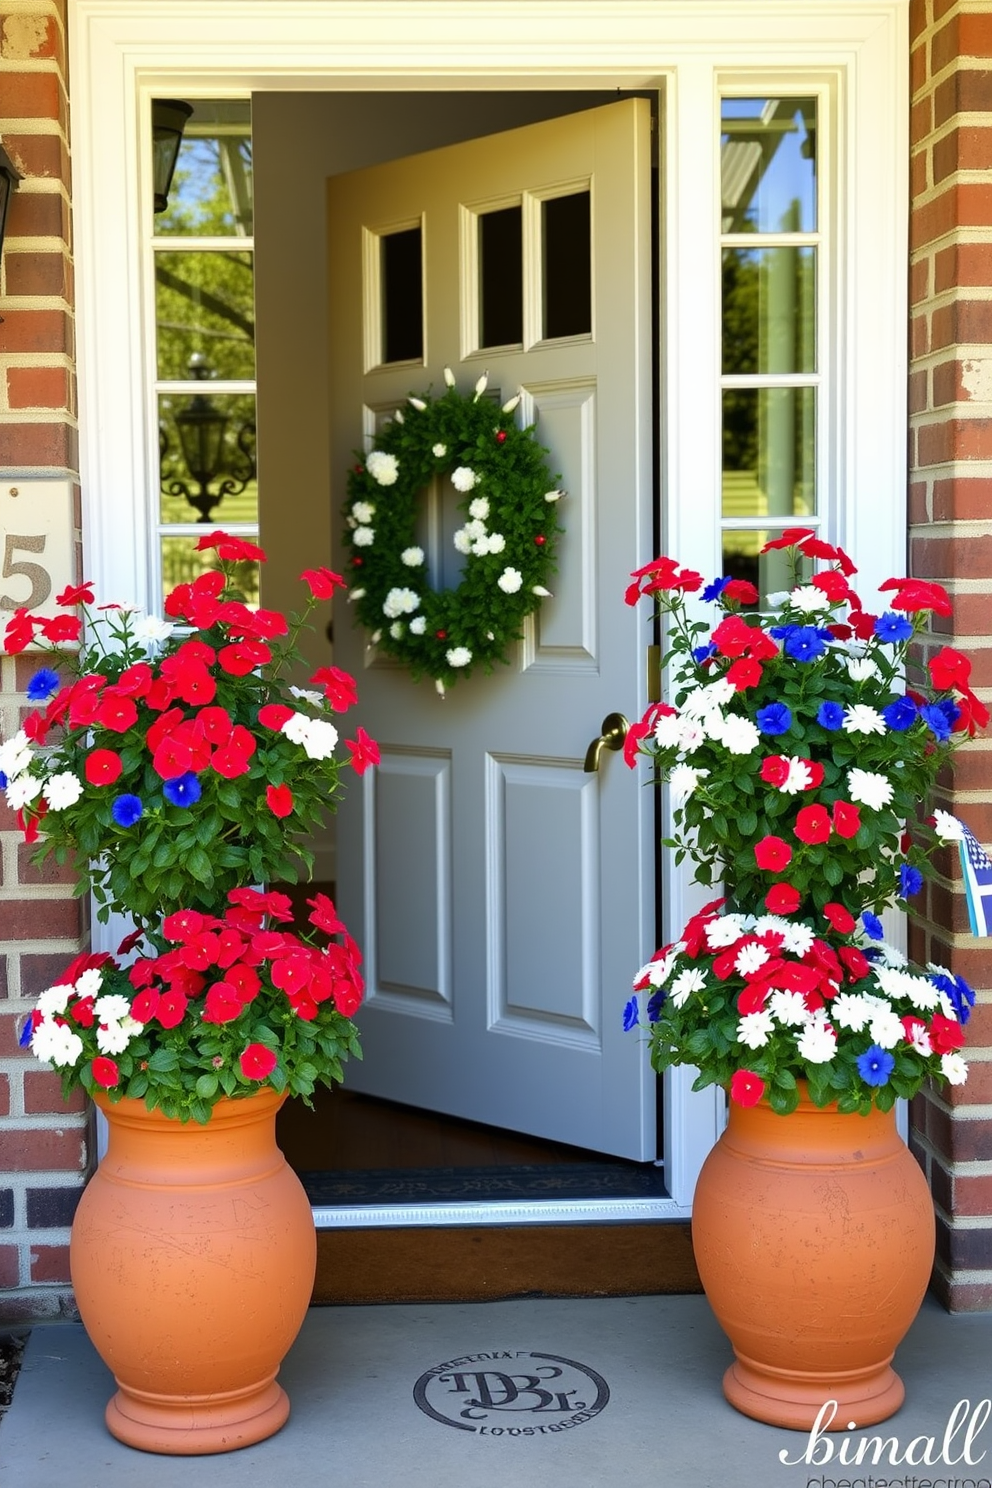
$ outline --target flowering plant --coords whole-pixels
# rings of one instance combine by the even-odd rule
[[[959,1084],[967,1077],[961,1047],[974,995],[963,980],[937,965],[920,971],[884,940],[879,914],[894,901],[901,906],[922,887],[933,848],[959,834],[959,823],[942,811],[926,822],[917,816],[952,748],[988,722],[988,711],[969,686],[970,662],[948,645],[929,656],[927,683],[909,689],[903,682],[908,651],[929,612],[952,613],[942,586],[913,579],[890,579],[880,587],[890,606],[878,615],[868,613],[848,582],[856,570],[844,552],[798,527],[765,546],[790,550],[794,581],[790,590],[767,598],[772,614],[757,614],[758,592],[746,581],[721,577],[703,589],[703,578],[663,556],[632,575],[628,604],[653,594],[669,624],[672,701],[655,703],[628,733],[624,756],[631,767],[644,752],[671,789],[676,861],[691,857],[698,883],[723,883],[724,895],[692,917],[675,944],[663,947],[638,974],[624,1017],[628,1029],[646,1018],[654,1068],[685,1062],[699,1067],[695,1089],[719,1082],[744,1106],[765,1098],[781,1114],[796,1108],[802,1079],[815,1103],[863,1113],[915,1093],[928,1076]],[[686,596],[699,592],[721,612],[715,628],[689,617]],[[805,583],[801,566],[819,558],[830,563]]]
[[[342,1058],[361,1054],[351,1015],[361,1002],[360,954],[325,894],[308,900],[310,925],[323,934],[323,945],[316,944],[313,930],[301,935],[276,927],[293,919],[291,900],[282,893],[242,887],[231,890],[222,917],[184,908],[165,917],[159,929],[133,932],[118,953],[143,952],[127,967],[105,953],[77,956],[56,984],[43,992],[22,1031],[21,1043],[61,1073],[66,1096],[78,1084],[91,1095],[103,1090],[112,1101],[131,1097],[180,1120],[206,1122],[217,1099],[246,1096],[263,1084],[309,1101],[316,1084],[342,1080]]]
[[[198,550],[216,552],[217,565],[168,594],[164,619],[122,604],[95,608],[91,585],[70,586],[57,599],[64,612],[51,619],[18,609],[5,627],[5,648],[12,653],[38,643],[51,648],[54,666],[43,666],[28,683],[28,699],[41,705],[0,748],[0,783],[28,842],[37,842],[36,862],[51,854],[62,864],[72,853],[89,865],[80,875],[78,893],[92,889],[104,921],[111,911],[128,913],[143,927],[181,908],[215,909],[231,888],[295,878],[296,862],[313,865],[304,838],[321,820],[339,792],[338,731],[330,717],[356,702],[357,688],[350,675],[333,666],[320,667],[310,679],[315,689],[291,686],[290,667],[301,659],[295,644],[314,604],[344,582],[325,567],[302,574],[310,595],[302,613],[291,616],[245,604],[234,584],[237,563],[266,560],[259,546],[217,531],[200,538]],[[378,760],[378,749],[361,727],[346,745],[358,774]]]

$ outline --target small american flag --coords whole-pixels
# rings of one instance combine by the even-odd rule
[[[965,887],[971,931],[974,936],[986,938],[992,936],[992,860],[970,830],[962,822],[963,834],[959,841],[959,851]]]

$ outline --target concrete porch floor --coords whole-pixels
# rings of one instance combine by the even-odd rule
[[[895,1361],[908,1393],[901,1411],[882,1426],[849,1434],[848,1462],[860,1442],[873,1436],[896,1437],[902,1455],[915,1437],[936,1438],[927,1467],[922,1442],[911,1449],[917,1463],[890,1462],[891,1446],[874,1466],[870,1447],[859,1468],[838,1462],[843,1437],[834,1437],[833,1461],[803,1462],[809,1437],[749,1421],[726,1405],[719,1384],[731,1350],[701,1296],[655,1296],[623,1299],[521,1300],[488,1303],[311,1309],[280,1376],[292,1400],[292,1415],[282,1431],[264,1443],[229,1454],[194,1458],[152,1456],[124,1447],[107,1434],[102,1415],[113,1381],[78,1324],[38,1325],[31,1336],[11,1407],[0,1428],[0,1484],[16,1488],[183,1488],[193,1482],[215,1488],[278,1482],[372,1488],[600,1488],[618,1481],[626,1488],[897,1488],[970,1488],[992,1479],[992,1422],[977,1432],[969,1463],[961,1456],[965,1432],[955,1435],[949,1463],[940,1456],[947,1423],[960,1400],[975,1406],[992,1395],[992,1315],[948,1315],[929,1297]],[[500,1436],[449,1427],[419,1407],[414,1394],[418,1380],[437,1364],[510,1350],[515,1362],[490,1365],[514,1373],[535,1369],[529,1354],[550,1355],[591,1369],[593,1376],[565,1369],[557,1384],[589,1394],[595,1374],[609,1387],[609,1400],[597,1414],[567,1430],[510,1436],[509,1429],[563,1418],[516,1410],[490,1414],[506,1428]],[[450,1384],[422,1386],[422,1403],[458,1419]]]

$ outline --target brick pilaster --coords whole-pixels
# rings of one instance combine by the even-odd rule
[[[973,659],[972,684],[987,703],[992,703],[992,611],[988,594],[992,567],[992,0],[913,0],[911,12],[912,148],[910,447],[910,572],[942,582],[953,595],[954,621],[933,620],[933,644],[955,644]],[[910,932],[913,958],[952,967],[977,989],[979,1003],[969,1028],[970,1077],[966,1085],[939,1094],[928,1090],[915,1101],[913,1145],[931,1180],[938,1220],[937,1292],[952,1310],[992,1310],[992,953],[988,942],[971,939],[956,856],[947,851]],[[992,736],[967,743],[942,785],[940,805],[964,819],[983,842],[992,842]]]

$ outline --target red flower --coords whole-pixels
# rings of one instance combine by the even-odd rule
[[[755,586],[748,581],[740,579],[731,579],[724,587],[721,594],[721,598],[726,601],[734,601],[745,604],[756,604],[759,599],[759,592]]]
[[[293,799],[290,787],[284,783],[279,785],[269,785],[266,790],[266,800],[270,810],[278,818],[284,818],[291,814],[293,807]]]
[[[807,767],[810,774],[810,778],[809,783],[806,789],[814,789],[818,787],[823,783],[824,775],[823,766],[819,763],[805,758],[803,762]]]
[[[909,577],[898,579],[892,578],[879,585],[880,592],[896,591],[891,603],[892,609],[900,609],[910,612],[925,610],[948,616],[952,614],[951,602],[946,590],[939,584]]]
[[[859,611],[850,613],[850,629],[856,638],[863,641],[870,641],[874,636],[874,626],[879,616],[860,609]]]
[[[37,622],[47,640],[54,644],[65,642],[73,642],[79,639],[82,629],[82,621],[75,616],[61,615],[51,619],[41,619]]]
[[[778,538],[768,541],[760,551],[762,553],[772,550],[785,548],[797,545],[805,539],[813,537],[814,533],[813,529],[803,528],[789,528],[784,530]]]
[[[149,986],[138,992],[131,1002],[130,1016],[142,1024],[146,1024],[156,1016],[161,995],[157,989]]]
[[[202,536],[196,545],[196,551],[216,549],[220,558],[225,561],[243,561],[247,560],[266,561],[266,555],[260,547],[245,540],[228,534],[221,530],[215,530],[215,532]]]
[[[851,591],[845,577],[835,569],[828,569],[814,575],[810,583],[825,594],[834,603],[848,598]]]
[[[833,830],[840,836],[847,839],[853,838],[860,829],[861,824],[859,806],[838,800],[833,804],[832,813]]]
[[[86,581],[80,585],[68,585],[56,598],[56,603],[61,606],[74,607],[80,604],[93,604],[95,596],[90,581]]]
[[[207,918],[199,911],[184,909],[167,916],[162,924],[162,934],[166,940],[184,943],[200,934],[208,924]]]
[[[760,773],[763,781],[780,789],[785,782],[789,773],[789,760],[785,757],[778,755],[770,755],[763,760]]]
[[[87,1028],[92,1027],[95,1019],[94,997],[88,996],[75,999],[68,1009],[70,1015],[75,1023],[79,1026]]]
[[[214,705],[202,708],[196,717],[195,725],[205,739],[214,745],[222,745],[229,742],[233,726],[232,720],[226,708],[219,705]]]
[[[226,981],[221,981],[211,986],[205,996],[202,1020],[208,1023],[221,1024],[232,1021],[241,1015],[244,1005],[235,988]]]
[[[746,647],[746,654],[756,661],[774,658],[779,654],[778,647],[774,639],[759,626],[750,627],[751,635]]]
[[[188,744],[174,735],[168,735],[153,753],[152,765],[157,774],[164,780],[176,779],[190,771],[193,763],[193,754]]]
[[[737,658],[743,656],[748,650],[752,639],[753,631],[744,618],[737,613],[728,616],[712,631],[711,640],[721,655]]]
[[[963,1029],[957,1021],[948,1018],[938,1012],[933,1018],[929,1026],[929,1031],[932,1045],[935,1053],[940,1054],[951,1052],[963,1046],[965,1039]]]
[[[360,982],[339,980],[334,983],[333,990],[333,998],[336,1010],[344,1016],[349,1017],[356,1011],[362,1000],[363,988]]]
[[[118,733],[124,733],[136,724],[138,717],[137,708],[132,698],[124,694],[115,686],[105,688],[94,721],[111,731]]]
[[[261,986],[261,981],[257,973],[252,967],[239,963],[228,968],[225,981],[235,989],[243,1004],[247,1004],[255,997]]]
[[[818,804],[802,807],[797,815],[794,831],[796,836],[803,842],[809,844],[819,844],[827,841],[831,831],[831,821],[825,807]]]
[[[769,913],[788,915],[794,913],[799,906],[802,897],[798,889],[791,885],[783,882],[772,886],[765,898],[765,905]]]
[[[732,663],[726,674],[726,679],[730,681],[739,692],[758,685],[762,677],[762,669],[759,663],[751,657],[741,657]]]
[[[210,762],[212,768],[226,779],[233,779],[247,772],[249,768],[249,762],[256,749],[256,741],[249,731],[241,725],[234,725],[229,743],[215,751]]]
[[[767,835],[754,846],[755,859],[758,867],[764,871],[775,872],[783,871],[791,861],[792,851],[786,842],[774,835]]]
[[[30,645],[33,639],[35,621],[24,609],[17,609],[6,625],[4,635],[4,648],[10,654],[20,653]]]
[[[343,712],[355,704],[358,694],[355,679],[339,667],[321,667],[309,680],[324,687],[325,695],[334,711]]]
[[[356,741],[346,740],[346,745],[351,753],[351,762],[357,774],[362,775],[370,765],[377,765],[380,761],[380,752],[378,744],[369,737],[364,729],[359,725]]]
[[[301,580],[308,584],[315,600],[330,600],[336,587],[347,588],[346,582],[341,576],[325,567],[316,570],[310,569],[304,571],[300,576]]]
[[[263,726],[278,731],[287,720],[293,716],[293,710],[284,704],[272,703],[263,705],[259,711],[258,720]]]
[[[216,694],[216,683],[209,671],[204,659],[185,646],[173,656],[167,658],[161,665],[161,674],[172,690],[174,695],[192,706],[206,705],[212,702]],[[214,654],[210,650],[211,660]]]
[[[263,1080],[271,1074],[278,1062],[276,1053],[266,1045],[257,1042],[248,1045],[240,1057],[240,1066],[243,1076],[250,1080]]]
[[[222,647],[218,655],[219,663],[223,670],[234,676],[245,676],[261,665],[271,660],[271,649],[261,640],[245,640]]]
[[[967,690],[971,669],[971,662],[966,656],[952,648],[945,645],[927,663],[933,685],[937,690],[943,691],[955,687],[962,691]]]
[[[314,911],[308,918],[311,924],[331,935],[344,931],[345,927],[338,917],[333,903],[328,896],[318,892],[313,899],[307,900],[307,905]]]
[[[147,694],[151,686],[153,678],[152,670],[148,663],[139,662],[132,665],[122,672],[116,684],[117,691],[125,696],[143,697]]]
[[[92,1062],[92,1073],[94,1081],[102,1087],[108,1089],[117,1085],[120,1077],[118,1065],[113,1059],[103,1056],[96,1056]]]
[[[734,1074],[731,1080],[730,1089],[731,1098],[738,1104],[744,1107],[751,1107],[757,1105],[763,1097],[765,1090],[765,1082],[756,1074],[746,1069],[739,1069]]]
[[[871,964],[858,948],[844,945],[838,948],[838,956],[848,971],[850,981],[859,981],[868,975],[871,969]]]
[[[841,904],[832,901],[823,906],[823,914],[835,931],[842,934],[849,934],[853,932],[857,923],[854,916]]]
[[[120,777],[123,767],[121,757],[115,751],[107,749],[96,749],[86,759],[84,769],[86,779],[91,785],[100,786],[111,784]]]

